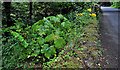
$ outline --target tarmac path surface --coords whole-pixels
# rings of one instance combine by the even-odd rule
[[[100,30],[101,38],[100,36],[101,42],[101,46],[103,49],[103,63],[102,61],[103,68],[116,68],[120,67],[120,65],[118,61],[120,54],[120,47],[119,49],[120,45],[118,48],[118,45],[120,42],[117,42],[120,40],[118,39],[120,32],[120,9],[117,9],[109,7],[101,7],[102,11],[103,11],[102,16],[100,20]]]

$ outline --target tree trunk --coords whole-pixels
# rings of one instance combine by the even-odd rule
[[[12,25],[13,25],[13,24],[10,17],[11,11],[11,2],[4,2],[3,7],[4,5],[5,10],[4,8],[6,19],[6,23],[8,27]]]
[[[30,2],[30,25],[32,25],[32,2]]]
[[[93,6],[91,7],[91,13],[93,13],[94,12],[94,4],[92,4],[92,2],[91,2],[91,6]],[[91,0],[92,1],[92,0]]]

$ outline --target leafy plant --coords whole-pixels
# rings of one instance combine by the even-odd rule
[[[112,7],[120,9],[120,1],[118,2],[112,2],[114,3],[110,6]]]
[[[73,3],[75,2],[67,3],[58,2],[56,3],[46,3],[48,2],[38,3],[34,2],[33,5],[33,13],[31,21],[29,18],[29,3],[25,3],[21,2],[22,3],[12,3],[12,8],[10,16],[11,16],[11,19],[15,21],[14,26],[8,27],[7,26],[4,21],[7,19],[3,16],[3,26],[2,30],[3,30],[2,34],[3,38],[2,37],[3,58],[2,56],[3,62],[3,68],[16,68],[25,67],[23,68],[30,67],[30,68],[34,67],[34,64],[39,63],[43,63],[43,67],[45,67],[46,63],[44,62],[51,60],[51,58],[55,59],[56,56],[61,50],[67,44],[72,42],[73,39],[76,44],[76,42],[82,34],[81,31],[84,26],[88,24],[89,21],[86,19],[90,19],[94,17],[90,17],[90,12],[84,9],[87,9],[91,7],[89,6],[91,3],[82,2],[80,3]],[[84,15],[78,16],[75,15],[80,13]],[[70,59],[69,55],[65,57],[68,59]],[[61,53],[62,54],[64,54],[63,49]],[[69,48],[72,48],[72,46],[69,46]],[[32,25],[33,21],[35,23]],[[73,55],[70,53],[67,54],[71,55],[69,54]],[[3,11],[3,15],[5,15],[4,13]],[[67,64],[68,63],[64,64],[67,65]],[[54,66],[56,65],[54,64],[53,64]],[[49,63],[50,64],[53,62]]]
[[[53,56],[56,52],[55,48],[53,47],[55,46],[50,46],[49,48],[48,44],[45,44],[42,46],[41,53],[44,53],[45,54],[45,58],[46,57],[49,59],[52,54]]]
[[[18,58],[20,59],[16,61],[19,63],[19,62],[23,62],[27,59],[34,58],[32,57],[36,58],[40,57],[38,56],[43,54],[46,58],[50,59],[51,56],[55,56],[53,55],[56,54],[57,51],[55,50],[58,50],[62,48],[63,48],[66,43],[68,39],[67,36],[69,36],[69,32],[65,31],[68,30],[72,27],[70,26],[72,26],[70,21],[62,15],[60,14],[61,15],[46,17],[45,19],[45,17],[41,20],[40,20],[32,25],[33,26],[27,26],[26,28],[22,28],[23,23],[19,24],[21,23],[15,23],[15,26],[12,26],[8,28],[3,28],[4,31],[2,32],[9,32],[10,34],[11,35],[7,38],[6,36],[3,37],[3,41],[5,41],[9,42],[9,44],[6,44],[6,42],[4,42],[4,46],[2,47],[6,47],[10,46],[10,50],[2,51],[5,52],[7,52],[5,51],[12,53],[10,54],[16,55],[17,59]],[[19,53],[15,53],[17,52],[13,49],[15,49],[18,48]],[[6,56],[8,54],[3,54],[7,60],[8,61],[9,61]],[[13,52],[10,52],[11,48]]]

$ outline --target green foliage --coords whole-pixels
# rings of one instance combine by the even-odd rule
[[[113,2],[112,7],[120,9],[120,1],[118,2]]]
[[[52,56],[50,55],[54,55],[56,52],[55,48],[53,47],[55,46],[50,46],[49,48],[48,44],[45,44],[42,46],[41,53],[44,53],[45,55],[45,57],[49,58],[48,59]]]
[[[83,15],[79,16],[77,15],[79,14],[76,14],[77,16],[75,20],[76,24],[82,23],[80,24],[82,25],[87,25],[88,24],[90,19],[96,18],[97,17],[93,17],[89,15],[92,13],[87,10],[83,11],[85,12],[79,13]]]
[[[68,19],[64,17],[64,16],[60,14],[61,15],[46,17],[45,19],[45,17],[41,20],[40,20],[32,25],[33,26],[27,26],[26,28],[22,28],[23,23],[19,24],[20,23],[15,23],[15,26],[12,26],[8,28],[3,28],[3,33],[4,31],[3,35],[5,32],[9,32],[10,34],[10,36],[8,37],[4,36],[2,40],[3,40],[4,45],[3,46],[4,54],[3,55],[4,59],[3,60],[7,61],[5,62],[9,61],[8,59],[8,53],[6,53],[4,52],[8,52],[13,55],[9,55],[9,56],[18,58],[20,59],[14,62],[18,63],[23,62],[27,59],[34,57],[37,58],[38,56],[38,55],[42,54],[49,59],[50,59],[50,57],[54,55],[55,53],[56,55],[56,49],[58,49],[63,48],[66,43],[68,40],[67,35],[69,35],[69,33],[65,30],[69,30],[70,29],[72,25],[71,25],[72,23],[67,20]],[[10,63],[3,63],[4,65],[8,65]],[[10,50],[6,50],[4,49],[9,48]],[[64,25],[62,24],[63,22],[64,24]],[[8,44],[6,43],[9,42]],[[17,52],[16,50],[17,48]],[[12,52],[10,52],[11,50]],[[18,52],[19,50],[19,54]],[[13,56],[14,55],[16,56]]]
[[[89,21],[86,19],[91,19],[91,17],[89,15],[90,12],[87,12],[87,11],[83,13],[83,16],[77,16],[75,15],[84,11],[89,8],[91,3],[79,2],[81,3],[72,3],[74,2],[66,3],[59,2],[53,3],[49,3],[45,2],[41,3],[34,2],[33,5],[33,12],[32,19],[29,19],[29,3],[24,2],[26,3],[20,2],[22,3],[12,3],[12,8],[10,16],[11,16],[11,19],[15,21],[14,26],[8,27],[6,26],[8,25],[3,25],[2,32],[3,37],[2,39],[3,43],[2,47],[3,52],[2,56],[3,62],[3,68],[12,68],[27,67],[27,66],[31,68],[35,66],[33,65],[38,62],[42,64],[48,58],[49,60],[57,54],[55,53],[60,53],[57,51],[60,51],[67,43],[72,41],[74,39],[78,39],[81,35],[81,30],[83,27],[83,26],[87,25]],[[4,16],[3,17],[3,22],[6,20]],[[31,24],[32,22],[36,22],[32,25]],[[43,62],[40,60],[43,59]],[[3,15],[5,15],[4,13],[3,11]],[[62,16],[65,15],[66,17]],[[69,58],[68,55],[67,58]]]
[[[55,39],[54,43],[56,48],[62,48],[64,46],[65,42],[65,40],[61,37],[57,39]]]
[[[49,3],[49,2],[44,4],[47,6],[45,12],[54,12],[53,15],[62,14],[64,15],[70,13],[70,11],[76,11],[74,10],[79,11],[84,12],[82,10],[89,8],[90,8],[90,4],[92,3],[86,2],[77,2],[79,3],[75,2],[59,2]]]

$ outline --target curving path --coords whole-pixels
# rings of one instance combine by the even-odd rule
[[[100,26],[101,40],[101,46],[103,49],[103,63],[102,61],[103,68],[116,68],[120,67],[119,62],[118,64],[118,59],[119,57],[117,56],[120,56],[120,47],[119,49],[120,45],[118,48],[118,45],[120,42],[117,41],[119,41],[118,38],[119,35],[118,34],[120,31],[118,29],[120,26],[120,9],[117,9],[109,7],[101,7],[102,11],[103,11],[102,16],[100,20]]]

